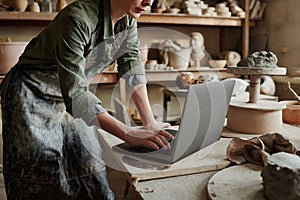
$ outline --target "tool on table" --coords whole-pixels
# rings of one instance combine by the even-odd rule
[[[291,86],[290,82],[286,82],[284,85],[286,89],[288,89],[293,95],[295,97],[300,104],[300,98],[296,92],[295,92]]]

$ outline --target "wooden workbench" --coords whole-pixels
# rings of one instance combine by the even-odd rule
[[[99,130],[99,138],[103,148],[105,162],[112,168],[119,170],[123,170],[124,172],[128,172],[128,180],[130,184],[135,184],[139,181],[182,175],[197,173],[216,170],[221,169],[227,167],[231,162],[225,158],[225,148],[228,146],[231,139],[229,138],[223,138],[216,144],[208,155],[204,156],[203,151],[199,151],[171,165],[167,168],[162,170],[158,170],[144,169],[130,165],[129,165],[122,161],[128,156],[111,149],[112,147],[119,144],[123,142],[123,141],[108,133],[102,130]],[[143,161],[151,166],[163,166],[158,164],[159,163]]]
[[[216,172],[232,165],[230,161],[226,159],[226,149],[233,136],[250,138],[258,136],[260,135],[250,135],[235,133],[224,127],[223,133],[225,137],[222,137],[216,144],[211,152],[205,157],[199,158],[200,152],[197,152],[189,156],[184,159],[173,164],[169,168],[162,170],[155,170],[143,169],[131,166],[123,162],[122,157],[123,155],[112,150],[111,147],[120,143],[123,141],[113,136],[102,130],[99,130],[99,138],[101,142],[104,153],[104,158],[108,166],[121,171],[127,176],[127,183],[134,188],[136,194],[135,198],[140,199],[145,199],[154,200],[162,198],[165,199],[186,199],[193,200],[199,199],[203,200],[207,199],[207,195],[206,188],[208,181]],[[292,140],[297,148],[300,149],[300,128],[290,125],[284,124],[281,133]]]

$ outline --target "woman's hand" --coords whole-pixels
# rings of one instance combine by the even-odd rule
[[[154,120],[154,121],[144,126],[144,128],[148,130],[152,130],[156,131],[161,130],[170,126],[170,125],[169,123],[165,123]]]
[[[168,141],[174,139],[174,137],[169,133],[163,130],[164,126],[168,127],[170,125],[166,123],[161,123],[162,127],[159,130],[158,127],[159,121],[158,124],[153,128],[148,127],[142,128],[130,128],[129,132],[128,133],[124,139],[127,143],[133,146],[143,146],[151,148],[157,150],[161,148],[164,149],[169,149],[170,145]]]
[[[166,149],[170,148],[170,143],[169,145],[168,139],[175,139],[172,135],[162,129],[171,126],[167,123],[165,123],[154,121],[147,126],[143,128],[139,128],[129,127],[117,120],[112,116],[107,113],[100,113],[97,117],[93,123],[95,125],[127,142],[129,144],[135,146],[143,146],[155,149],[156,150],[162,148]]]

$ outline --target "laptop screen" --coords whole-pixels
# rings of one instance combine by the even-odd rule
[[[194,152],[199,150],[219,140],[224,124],[233,89],[235,84],[235,80],[224,80],[226,81],[211,82],[202,84],[190,85],[184,106],[183,113],[175,146],[175,151],[173,161],[178,160],[187,156]]]

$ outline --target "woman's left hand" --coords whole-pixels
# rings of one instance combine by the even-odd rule
[[[165,128],[170,127],[170,124],[169,123],[165,123],[161,122],[155,120],[155,121],[151,123],[144,126],[145,129],[155,131],[159,131],[164,129]]]

